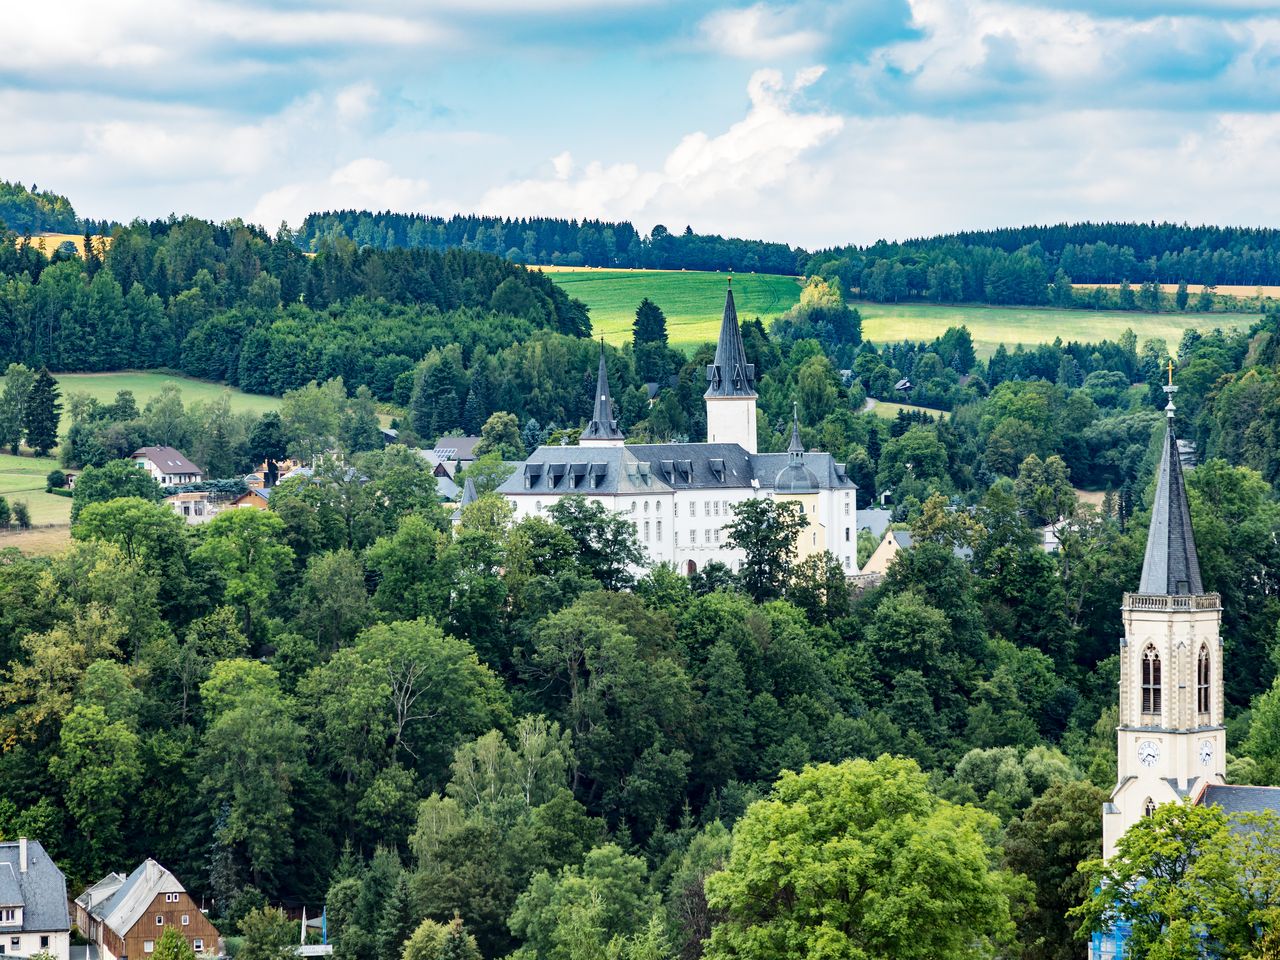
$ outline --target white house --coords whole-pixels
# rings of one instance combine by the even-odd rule
[[[64,875],[38,841],[22,838],[12,842],[0,842],[0,953],[24,957],[44,952],[60,960],[68,960],[70,949],[70,921]]]
[[[212,500],[209,491],[194,491],[174,494],[165,498],[164,502],[189,525],[203,524],[214,518],[227,503]]]
[[[162,446],[150,446],[141,448],[133,453],[131,459],[151,475],[161,486],[177,486],[203,481],[203,472],[181,453],[172,447]]]
[[[632,519],[648,563],[666,563],[689,575],[715,560],[739,570],[743,553],[729,547],[725,528],[733,521],[736,504],[761,497],[799,502],[809,523],[797,542],[800,557],[829,550],[850,576],[857,574],[857,526],[856,486],[830,454],[805,451],[795,424],[788,453],[757,453],[755,372],[746,359],[732,291],[728,292],[714,363],[707,368],[706,395],[708,443],[661,444],[628,444],[613,415],[602,348],[594,413],[577,446],[540,446],[497,490],[514,506],[516,519],[541,514],[562,497],[580,494]]]

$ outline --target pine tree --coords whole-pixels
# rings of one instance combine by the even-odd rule
[[[482,407],[474,389],[469,389],[464,405],[462,424],[464,431],[469,435],[476,435],[484,424],[484,417]]]
[[[384,906],[377,933],[378,957],[395,958],[401,955],[404,943],[412,934],[416,925],[411,906],[409,886],[407,875],[402,873],[393,887]]]
[[[636,311],[633,329],[634,344],[637,348],[642,344],[656,344],[666,348],[668,344],[668,338],[665,315],[661,309],[646,297],[640,303]]]
[[[526,450],[531,451],[535,449],[542,444],[543,438],[543,432],[540,424],[535,418],[530,417],[524,425],[521,431],[521,439]]]
[[[459,916],[455,915],[454,919],[449,923],[445,937],[440,949],[440,960],[481,960],[481,956],[474,938],[466,932],[463,922]]]
[[[23,429],[27,444],[39,456],[43,456],[56,445],[61,405],[59,401],[60,393],[56,382],[47,369],[43,367],[34,380],[23,411]]]
[[[221,420],[214,424],[210,437],[206,461],[207,475],[209,479],[216,479],[231,476],[234,464],[229,440]]]

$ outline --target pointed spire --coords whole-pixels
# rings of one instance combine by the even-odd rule
[[[460,502],[460,506],[465,507],[475,502],[478,498],[478,494],[472,478],[469,475],[465,480]]]
[[[800,433],[800,427],[798,419],[798,404],[793,401],[793,419],[791,439],[788,448],[788,452],[793,460],[797,459],[803,456],[804,452],[804,448]]]
[[[1198,595],[1204,592],[1195,544],[1180,455],[1174,431],[1175,406],[1172,399],[1178,388],[1172,385],[1170,372],[1170,383],[1163,388],[1170,398],[1166,408],[1166,431],[1159,467],[1156,490],[1139,591],[1144,594],[1165,595]]]
[[[747,363],[731,285],[727,291],[721,329],[713,363],[707,367],[707,377],[709,384],[704,397],[755,397],[754,384],[755,380],[754,365]]]
[[[604,341],[602,337],[601,342],[597,385],[592,419],[580,436],[580,441],[597,441],[620,442],[625,438],[613,418],[611,398],[608,384]]]

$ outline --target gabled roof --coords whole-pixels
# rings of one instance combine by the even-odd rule
[[[472,478],[468,476],[465,480],[460,501],[460,505],[464,507],[470,505],[478,500],[478,494]]]
[[[12,930],[26,932],[51,932],[68,930],[70,926],[64,875],[37,840],[27,840],[27,871],[21,871],[20,841],[0,842],[0,906],[22,906],[22,925]]]
[[[147,446],[139,449],[132,454],[132,459],[147,459],[164,473],[171,474],[204,473],[197,466],[176,449],[166,446]]]
[[[1164,595],[1198,595],[1204,592],[1194,539],[1181,459],[1173,429],[1173,405],[1171,401],[1167,408],[1167,422],[1139,590],[1141,594]]]
[[[1220,807],[1227,815],[1270,811],[1280,813],[1280,787],[1254,786],[1210,783],[1206,785],[1195,801],[1201,805],[1214,805]]]
[[[747,363],[744,346],[731,287],[727,291],[722,324],[713,363],[707,367],[707,377],[709,384],[704,396],[709,398],[720,397],[756,397],[754,365]]]
[[[162,893],[181,893],[186,891],[173,874],[153,859],[149,858],[141,864],[106,898],[86,907],[89,913],[122,938],[131,931],[156,896]],[[79,904],[94,888],[103,887],[104,893],[112,878],[120,874],[110,874],[76,899]]]
[[[433,451],[439,461],[462,460],[472,460],[476,459],[475,448],[484,439],[479,436],[468,436],[455,435],[451,436],[443,436],[437,439]]]

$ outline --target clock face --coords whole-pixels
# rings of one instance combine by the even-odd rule
[[[1214,755],[1214,747],[1212,741],[1208,740],[1202,740],[1199,745],[1199,759],[1203,766],[1208,766],[1212,763]]]
[[[1147,767],[1152,767],[1158,762],[1160,755],[1160,748],[1157,742],[1150,740],[1145,740],[1140,743],[1138,747],[1138,758],[1140,763]]]

